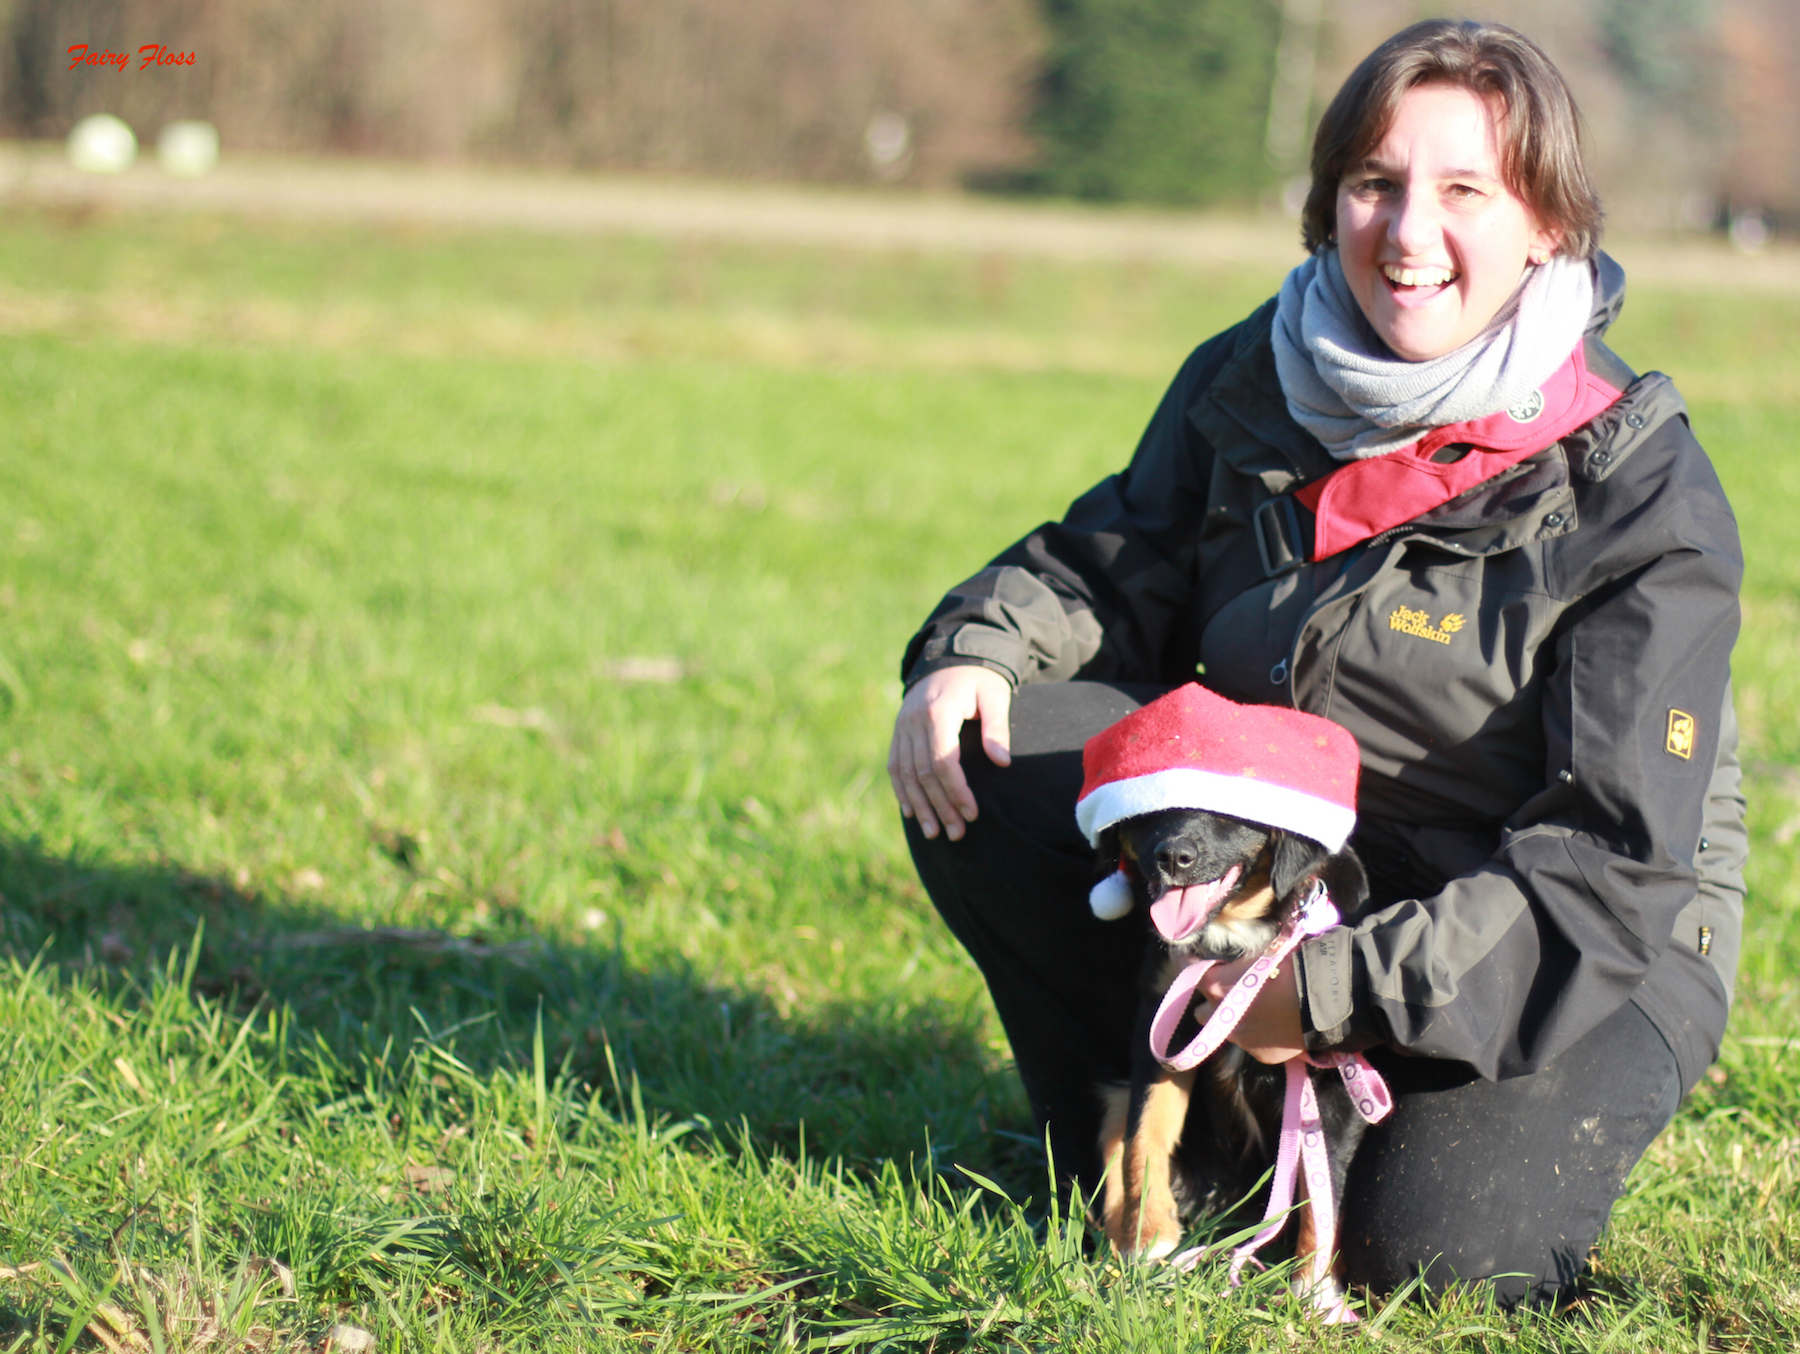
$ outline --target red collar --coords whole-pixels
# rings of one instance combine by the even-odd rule
[[[1571,433],[1617,401],[1623,393],[1588,370],[1583,345],[1577,345],[1571,356],[1522,407],[1430,431],[1419,443],[1398,452],[1350,463],[1297,491],[1293,497],[1315,514],[1311,560],[1322,560],[1411,520],[1473,488]],[[1437,464],[1430,459],[1434,453],[1451,444],[1469,444],[1473,449],[1453,464]]]

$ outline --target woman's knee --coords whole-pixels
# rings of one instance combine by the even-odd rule
[[[1413,1086],[1397,1091],[1395,1116],[1367,1135],[1347,1180],[1340,1225],[1340,1247],[1351,1282],[1386,1293],[1418,1277],[1429,1292],[1477,1281],[1491,1283],[1502,1306],[1551,1301],[1578,1282],[1634,1165],[1674,1113],[1680,1094],[1679,1068],[1666,1042],[1642,1013],[1628,1004],[1551,1063],[1529,1076],[1494,1082],[1477,1078],[1410,1076]]]

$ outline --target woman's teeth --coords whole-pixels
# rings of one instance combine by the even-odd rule
[[[1442,286],[1454,280],[1457,275],[1450,270],[1439,268],[1407,269],[1392,265],[1383,265],[1382,272],[1386,279],[1396,285],[1410,287]]]

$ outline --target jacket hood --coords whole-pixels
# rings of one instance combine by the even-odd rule
[[[1617,319],[1622,310],[1626,291],[1626,278],[1623,268],[1604,251],[1596,251],[1593,262],[1595,267],[1595,293],[1592,313],[1585,334],[1589,337],[1602,337]]]

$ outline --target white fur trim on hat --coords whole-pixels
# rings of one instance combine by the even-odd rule
[[[1122,870],[1117,870],[1095,884],[1090,893],[1090,907],[1096,917],[1102,920],[1115,920],[1128,915],[1134,907],[1134,899],[1128,878]]]
[[[1320,843],[1333,852],[1343,847],[1355,824],[1355,809],[1306,792],[1265,781],[1190,768],[1177,767],[1099,785],[1077,804],[1077,822],[1090,843],[1096,844],[1104,829],[1129,818],[1173,808],[1206,810],[1291,831]]]

